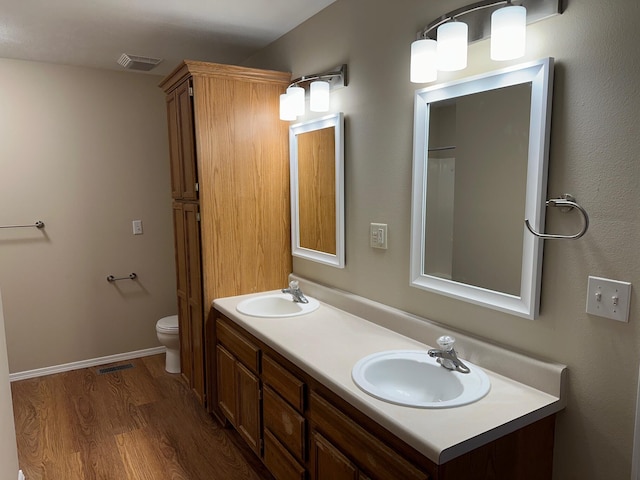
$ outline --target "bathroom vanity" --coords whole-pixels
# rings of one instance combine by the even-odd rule
[[[491,389],[485,397],[471,404],[455,408],[425,409],[406,407],[378,400],[359,389],[351,378],[352,367],[359,359],[377,351],[400,349],[427,349],[446,330],[440,326],[368,300],[301,280],[304,292],[322,302],[318,310],[298,316],[265,318],[241,314],[235,307],[251,295],[223,298],[215,301],[217,342],[216,346],[219,407],[227,419],[278,479],[473,479],[551,479],[555,416],[564,407],[563,390],[564,366],[532,359],[455,332],[461,358],[481,366],[491,380]]]

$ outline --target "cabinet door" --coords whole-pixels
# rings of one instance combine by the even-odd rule
[[[202,276],[200,238],[200,226],[198,218],[198,204],[185,204],[183,208],[184,215],[185,247],[187,254],[187,296],[189,313],[191,352],[191,369],[192,373],[190,379],[191,386],[201,404],[205,404],[205,385],[204,354],[205,350],[204,339],[204,318],[202,300]]]
[[[178,119],[178,104],[176,92],[175,91],[166,96],[166,101],[167,117],[171,175],[171,190],[173,199],[182,199],[182,182],[180,144],[180,133]]]
[[[195,133],[194,129],[191,80],[189,79],[178,86],[175,92],[177,104],[177,120],[179,132],[180,157],[181,179],[181,198],[184,200],[197,200],[198,194],[196,187],[197,179],[197,173],[195,149]]]
[[[188,284],[188,262],[187,258],[184,211],[182,203],[173,203],[174,232],[177,292],[179,326],[180,348],[181,372],[190,385],[192,376],[191,343],[191,333]]]
[[[187,80],[181,84],[166,97],[166,104],[167,112],[171,169],[171,178],[172,198],[179,200],[198,200],[198,194],[196,186],[197,182],[197,171],[195,151],[195,136],[193,116],[193,109],[191,91],[191,80]]]
[[[312,433],[310,445],[310,464],[312,480],[358,480],[358,468],[334,446],[325,438],[317,432]]]
[[[217,376],[218,398],[218,405],[227,419],[235,426],[237,423],[236,409],[237,411],[236,386],[235,358],[225,349],[218,344],[216,348],[217,360]]]
[[[258,378],[249,370],[240,363],[236,361],[237,401],[237,430],[244,438],[252,449],[260,456],[261,454],[261,431],[260,412],[261,408],[260,401],[260,383]]]

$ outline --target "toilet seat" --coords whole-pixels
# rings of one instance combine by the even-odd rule
[[[167,316],[160,319],[158,321],[156,324],[156,328],[157,332],[169,334],[178,334],[179,332],[178,315],[170,315],[172,316]]]

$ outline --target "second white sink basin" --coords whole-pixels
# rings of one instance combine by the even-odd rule
[[[353,367],[352,377],[357,386],[368,394],[386,402],[407,406],[422,408],[445,408],[465,405],[477,401],[487,394],[490,388],[490,382],[487,376],[480,368],[465,361],[471,372],[466,374],[444,368],[428,355],[426,350],[394,350],[375,353],[359,360]]]
[[[291,317],[306,314],[315,311],[319,306],[318,300],[307,297],[309,303],[300,303],[294,302],[290,294],[278,293],[272,293],[249,298],[240,302],[236,308],[240,313],[251,316],[268,318],[283,317]]]

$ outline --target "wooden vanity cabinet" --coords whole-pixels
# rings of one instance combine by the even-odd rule
[[[217,320],[218,382],[220,407],[226,417],[247,440],[277,480],[421,480],[550,480],[552,475],[553,446],[555,415],[551,415],[440,465],[436,464],[341,398],[289,361],[226,317],[219,315]],[[238,395],[247,396],[254,428],[262,420],[257,440],[241,430],[243,422],[239,418]],[[239,367],[253,376],[250,381],[240,381]],[[255,448],[261,442],[264,449]]]
[[[181,345],[181,366],[183,375],[200,401],[217,414],[217,359],[214,318],[209,307],[216,298],[276,289],[286,286],[291,270],[288,123],[279,120],[279,97],[290,83],[291,73],[185,60],[159,84],[166,96],[176,257],[178,310]]]

